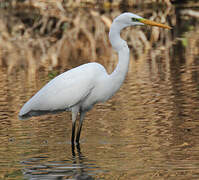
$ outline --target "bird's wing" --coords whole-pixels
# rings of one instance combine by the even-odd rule
[[[19,114],[19,116],[23,116],[31,111],[55,111],[68,109],[82,101],[87,97],[94,87],[95,71],[94,73],[95,69],[90,66],[79,66],[60,75],[55,78],[48,83],[29,100],[22,108]]]

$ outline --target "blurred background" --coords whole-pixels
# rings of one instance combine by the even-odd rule
[[[0,0],[0,143],[0,179],[110,179],[199,179],[199,115],[199,2],[194,0],[62,0]],[[99,104],[86,116],[82,134],[81,150],[71,151],[70,143],[71,127],[71,118],[69,113],[65,113],[31,118],[27,121],[19,121],[18,113],[23,104],[46,83],[59,74],[84,63],[93,62],[102,63],[110,74],[117,64],[117,55],[112,49],[108,39],[108,34],[113,18],[126,11],[132,12],[146,18],[171,26],[173,30],[167,30],[154,27],[137,27],[125,29],[120,36],[127,41],[130,48],[131,60],[128,74],[124,84],[119,92],[110,100],[104,104]]]

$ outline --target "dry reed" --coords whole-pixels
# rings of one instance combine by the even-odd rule
[[[76,8],[70,9],[60,1],[54,1],[52,0],[47,3],[41,0],[42,1],[27,1],[23,3],[12,2],[9,7],[2,8],[0,15],[0,27],[1,31],[0,38],[0,65],[8,68],[8,74],[19,68],[24,68],[28,70],[29,74],[34,75],[39,68],[44,68],[50,70],[56,67],[64,67],[64,69],[72,68],[73,66],[98,59],[102,59],[106,57],[114,60],[116,55],[112,54],[111,47],[108,41],[108,31],[113,18],[121,13],[119,9],[109,13],[101,14],[96,9],[90,8]],[[142,54],[151,53],[152,58],[162,54],[162,49],[171,45],[169,41],[170,38],[164,39],[164,34],[168,32],[153,27],[151,35],[146,35],[142,29],[129,29],[124,32],[123,36],[134,51],[133,58],[139,58],[144,55]],[[169,7],[164,10],[157,12],[150,12],[151,16],[149,18],[166,24],[166,18],[173,8]],[[152,47],[155,48],[153,52],[148,52]],[[144,16],[144,11],[140,15]],[[156,42],[156,46],[154,47],[154,42]]]

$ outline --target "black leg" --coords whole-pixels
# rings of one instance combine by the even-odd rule
[[[78,111],[74,110],[73,112],[72,110],[72,130],[71,143],[74,144],[75,136],[76,123],[76,119],[77,117]]]
[[[79,144],[79,140],[80,138],[81,132],[83,121],[85,114],[85,112],[80,112],[80,117],[78,129],[76,139],[76,143]]]
[[[75,151],[75,147],[74,143],[71,144],[72,156],[75,157],[76,156]]]
[[[76,121],[74,122],[72,122],[72,130],[71,143],[74,144],[75,135]]]

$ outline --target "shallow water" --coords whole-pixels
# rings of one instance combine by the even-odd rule
[[[190,54],[186,52],[186,47],[184,47],[175,39],[184,37],[185,30],[181,32],[177,29],[183,24],[183,22],[173,29],[173,45],[169,48],[167,53],[154,60],[148,55],[141,59],[131,62],[128,74],[124,84],[118,93],[106,103],[96,105],[95,108],[88,112],[84,122],[81,138],[80,147],[71,147],[70,139],[71,133],[71,118],[69,112],[65,113],[35,117],[24,121],[20,121],[17,114],[24,102],[28,99],[49,80],[48,74],[44,72],[38,73],[36,80],[28,81],[26,78],[26,73],[22,70],[8,76],[5,69],[0,69],[0,159],[0,179],[110,179],[199,179],[199,120],[198,116],[199,112],[199,63],[198,54],[193,52]],[[198,25],[196,25],[192,31],[198,33]],[[111,69],[112,65],[106,68]],[[187,37],[192,39],[191,35]]]

